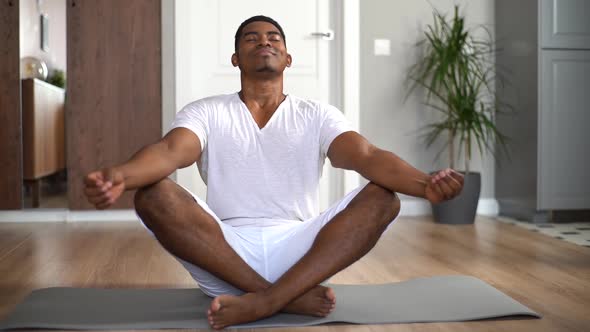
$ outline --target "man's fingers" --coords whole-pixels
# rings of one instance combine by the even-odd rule
[[[94,205],[98,209],[105,209],[112,205],[116,199],[115,198],[115,194],[112,189],[115,185],[115,181],[114,177],[121,178],[123,177],[110,168],[106,168],[99,171],[96,171],[89,174],[84,178],[84,192],[87,197],[88,202]],[[121,180],[118,182],[122,182],[122,178]]]
[[[105,186],[100,187],[92,186],[87,186],[84,188],[84,192],[86,196],[90,197],[99,196],[105,194],[107,191],[107,189],[105,189]]]
[[[445,199],[448,199],[453,197],[453,191],[447,184],[444,180],[445,179],[440,179],[437,183],[438,187],[440,188],[443,193]]]
[[[111,185],[108,183],[104,184],[100,185],[102,186],[85,186],[84,189],[84,193],[87,197],[89,202],[94,204],[95,203],[104,199],[104,197],[109,196],[109,189],[111,189]]]
[[[450,176],[462,186],[464,183],[464,175],[454,170],[450,169]]]
[[[106,193],[105,194],[96,196],[89,196],[88,199],[89,202],[94,205],[101,204],[107,202],[111,200],[111,198],[110,194]]]
[[[454,177],[450,176],[446,176],[443,180],[449,187],[453,191],[454,195],[458,194],[461,190],[462,186]]]
[[[97,204],[95,204],[96,208],[99,209],[105,209],[112,205],[113,204],[113,200],[110,198],[107,199]]]
[[[93,172],[89,174],[84,178],[84,184],[91,187],[98,186],[102,185],[103,179],[101,172]]]
[[[435,192],[439,195],[441,199],[445,198],[445,194],[444,193],[438,184],[438,180],[436,178],[432,178],[434,179],[432,183],[431,182],[431,186]]]
[[[109,201],[99,204],[95,205],[97,209],[102,210],[107,208],[113,204]]]
[[[95,204],[103,202],[108,199],[112,198],[113,194],[112,190],[109,190],[108,186],[104,185],[101,187],[86,187],[84,188],[84,192],[86,196],[88,201],[93,204]]]
[[[99,209],[105,209],[110,206],[115,202],[115,199],[112,192],[108,192],[104,199],[105,200],[103,200],[96,204],[94,205]]]
[[[450,168],[448,168],[440,172],[445,176],[442,177],[447,184],[454,190],[456,190],[460,192],[464,184],[464,175]]]
[[[431,183],[431,187],[442,199],[446,200],[451,199],[457,196],[461,191],[463,187],[464,179],[463,175],[449,168],[438,172],[432,173]]]
[[[105,194],[98,195],[92,196],[87,196],[87,200],[92,204],[97,204],[105,201],[111,198],[105,193]]]

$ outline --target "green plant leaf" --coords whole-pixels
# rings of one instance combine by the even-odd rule
[[[493,120],[496,115],[509,114],[514,110],[511,106],[497,98],[497,88],[504,86],[506,81],[502,70],[497,70],[494,59],[498,51],[494,45],[491,31],[483,25],[467,30],[464,17],[459,13],[459,6],[454,6],[453,16],[449,19],[439,11],[433,8],[433,23],[426,26],[423,39],[415,44],[424,49],[423,57],[409,68],[407,77],[408,95],[419,88],[426,92],[423,104],[443,115],[440,121],[422,127],[423,137],[428,148],[437,140],[444,139],[446,148],[452,147],[457,137],[458,159],[464,151],[468,170],[472,144],[482,154],[489,150],[495,157],[494,143],[501,147],[503,152],[508,153],[506,146],[507,138],[500,133]],[[477,33],[481,28],[484,37],[479,37]],[[444,137],[444,133],[450,133],[451,138]]]

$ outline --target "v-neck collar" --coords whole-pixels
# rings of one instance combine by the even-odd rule
[[[274,120],[277,116],[277,112],[278,113],[282,110],[283,106],[287,101],[289,98],[289,94],[285,94],[285,97],[282,102],[278,105],[276,109],[273,113],[270,118],[263,127],[259,127],[259,126],[249,109],[245,103],[240,97],[239,92],[235,92],[235,96],[240,104],[241,104],[243,111],[247,112],[251,122],[256,129],[260,132],[261,132],[267,128]]]

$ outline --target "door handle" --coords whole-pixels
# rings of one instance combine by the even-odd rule
[[[315,32],[311,33],[311,36],[315,37],[320,38],[323,40],[333,40],[334,38],[334,31],[332,30],[327,30],[324,32]]]

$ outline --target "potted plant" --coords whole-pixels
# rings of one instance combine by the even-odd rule
[[[51,84],[60,88],[65,89],[66,81],[65,75],[64,71],[57,69],[55,69],[52,74],[48,77],[46,81]]]
[[[435,8],[433,15],[435,23],[428,25],[424,33],[425,38],[416,45],[423,48],[423,56],[408,70],[407,81],[409,85],[408,95],[418,87],[425,89],[425,105],[440,113],[439,121],[429,124],[423,128],[427,147],[431,146],[438,138],[444,138],[447,142],[437,156],[447,147],[449,155],[449,167],[455,169],[456,162],[464,151],[465,168],[462,172],[465,176],[464,187],[461,194],[454,199],[438,204],[433,204],[433,212],[436,222],[455,224],[474,223],[481,186],[481,173],[471,171],[472,148],[477,147],[481,154],[488,151],[494,155],[493,145],[495,141],[506,152],[506,137],[500,133],[494,123],[494,115],[510,107],[499,102],[494,86],[496,80],[502,80],[495,71],[493,57],[495,52],[491,35],[485,27],[479,26],[485,33],[486,37],[478,38],[475,34],[475,30],[466,30],[464,17],[459,15],[459,8],[455,5],[453,18],[449,20]]]

